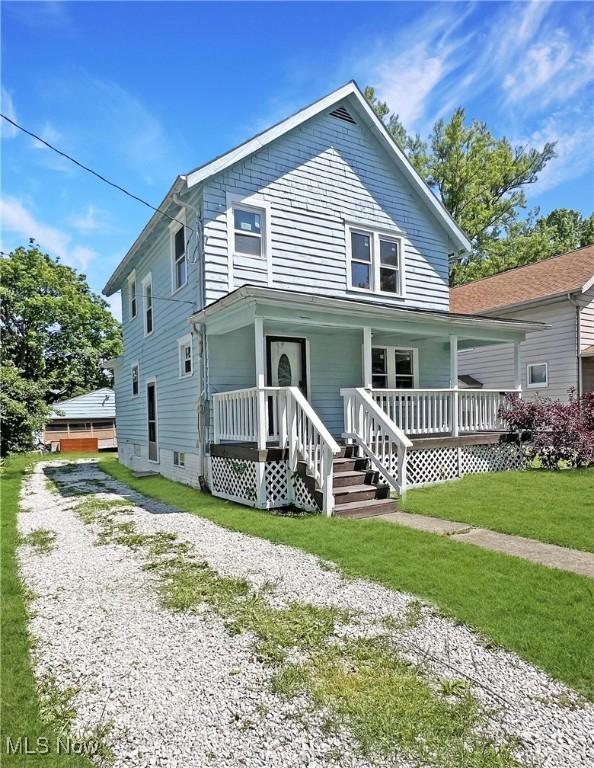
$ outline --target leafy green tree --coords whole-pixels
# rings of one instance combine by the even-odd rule
[[[486,245],[482,258],[473,260],[466,264],[455,265],[453,269],[453,283],[457,285],[494,274],[503,270],[532,263],[588,245],[594,244],[594,214],[584,220],[578,211],[567,209],[555,209],[546,216],[539,218],[537,212],[533,212],[525,220],[512,222],[499,239],[493,240]]]
[[[45,422],[49,409],[45,401],[45,389],[42,383],[25,379],[13,363],[7,362],[0,365],[0,413],[2,421],[2,428],[0,432],[0,456],[5,456],[10,452],[31,450],[34,446],[36,433],[41,431]]]
[[[555,143],[546,143],[541,150],[522,146],[513,147],[507,138],[495,138],[485,123],[477,120],[468,123],[464,108],[458,108],[448,121],[437,120],[426,144],[418,134],[412,137],[386,103],[379,101],[373,88],[367,87],[365,96],[396,142],[403,150],[423,178],[440,199],[469,238],[473,247],[472,255],[463,258],[465,264],[485,258],[488,247],[517,222],[518,211],[526,206],[525,186],[535,182],[539,174],[555,154]]]
[[[85,276],[44,254],[32,240],[28,247],[19,247],[0,260],[0,328],[3,340],[1,355],[2,375],[7,387],[7,399],[4,403],[12,432],[7,439],[6,446],[13,445],[18,449],[30,439],[30,428],[47,414],[41,406],[112,384],[111,374],[103,367],[102,360],[119,355],[122,349],[120,324],[111,315],[105,300],[91,292]],[[30,419],[20,418],[24,414],[13,406],[20,401],[28,405]]]

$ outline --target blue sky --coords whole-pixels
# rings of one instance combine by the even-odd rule
[[[437,118],[464,104],[469,116],[485,120],[495,134],[540,147],[547,139],[557,141],[558,154],[528,193],[529,207],[541,206],[543,213],[560,206],[576,208],[587,215],[594,209],[593,60],[594,9],[590,3],[308,3],[80,2],[2,3],[2,110],[25,126],[157,206],[176,175],[197,166],[354,77],[360,85],[373,84],[409,129],[426,133]],[[2,250],[8,250],[33,235],[47,251],[85,272],[93,288],[98,292],[151,213],[147,209],[94,179],[2,122]]]

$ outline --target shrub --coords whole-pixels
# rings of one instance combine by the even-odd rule
[[[526,451],[527,460],[538,459],[543,467],[550,469],[557,469],[564,465],[572,467],[578,467],[594,465],[594,393],[589,393],[579,398],[570,390],[569,402],[565,403],[548,399],[539,398],[533,401],[524,401],[516,395],[510,395],[500,410],[500,416],[512,431],[520,432],[529,431],[532,439]]]

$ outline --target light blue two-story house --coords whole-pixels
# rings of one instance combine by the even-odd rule
[[[209,163],[179,177],[105,286],[105,295],[122,291],[124,355],[114,362],[119,459],[138,471],[153,470],[229,499],[264,508],[292,505],[329,514],[364,515],[389,508],[388,492],[479,471],[517,467],[517,446],[502,440],[498,410],[503,394],[498,390],[458,390],[458,349],[510,342],[515,362],[515,390],[520,386],[518,347],[527,332],[538,330],[541,324],[449,313],[448,259],[469,249],[469,241],[397,147],[356,86],[351,82]]]

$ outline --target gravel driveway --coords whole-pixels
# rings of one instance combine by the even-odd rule
[[[343,579],[333,566],[294,549],[224,529],[201,518],[146,499],[106,475],[88,460],[52,475],[60,491],[52,490],[41,463],[25,481],[18,527],[23,536],[41,527],[56,532],[55,546],[43,555],[27,544],[18,551],[23,580],[34,593],[31,631],[38,642],[33,656],[37,678],[51,677],[60,689],[73,687],[77,729],[89,730],[104,722],[110,722],[109,742],[116,766],[232,767],[237,766],[412,766],[403,758],[364,758],[346,727],[328,733],[325,713],[300,696],[288,700],[272,692],[273,667],[257,660],[251,633],[230,634],[222,618],[209,609],[185,613],[168,612],[160,602],[154,573],[144,568],[142,558],[131,550],[112,544],[97,545],[96,532],[75,513],[84,493],[107,499],[126,499],[133,506],[126,516],[141,533],[173,532],[219,575],[246,579],[254,588],[265,588],[270,605],[282,608],[292,601],[356,612],[356,622],[344,628],[344,634],[370,635],[409,614],[414,598],[369,582]],[[487,648],[478,636],[423,607],[416,624],[398,631],[397,643],[402,656],[427,668],[437,678],[468,678],[478,699],[494,714],[493,732],[521,738],[521,759],[552,768],[594,766],[594,707],[580,701],[573,692],[508,652]]]

